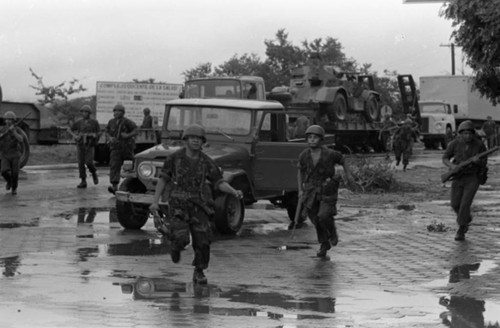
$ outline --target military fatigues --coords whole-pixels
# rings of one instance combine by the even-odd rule
[[[339,180],[335,175],[335,164],[343,165],[345,160],[341,153],[321,146],[321,155],[316,165],[313,164],[313,160],[311,156],[311,149],[304,150],[299,156],[298,168],[300,172],[302,179],[304,193],[303,206],[316,229],[318,241],[320,244],[328,243],[330,239],[336,235],[334,217],[337,213],[336,206],[338,196]]]
[[[12,188],[13,193],[17,191],[20,166],[20,162],[22,147],[22,142],[16,139],[12,132],[7,132],[9,127],[5,126],[0,130],[0,135],[6,133],[4,137],[0,140],[0,149],[1,173],[7,183],[8,189]],[[19,127],[15,127],[17,133],[22,134],[23,132]]]
[[[97,142],[97,135],[100,130],[99,123],[94,119],[88,118],[90,119],[82,119],[74,123],[71,127],[71,132],[76,132],[79,136],[76,141],[79,172],[79,176],[83,182],[86,178],[86,171],[85,167],[86,165],[90,173],[94,176],[96,175],[96,168],[94,164],[95,147]]]
[[[480,165],[473,164],[461,171],[460,175],[452,181],[451,192],[451,207],[457,215],[457,224],[460,226],[468,226],[472,220],[471,213],[471,206],[475,195],[479,187],[480,183],[479,176],[480,170],[485,168],[487,163],[487,158],[483,158]],[[459,164],[475,156],[482,152],[486,151],[486,147],[479,139],[474,137],[470,143],[467,143],[460,138],[456,138],[450,142],[442,157],[448,159],[454,158],[454,164]]]
[[[138,128],[137,125],[128,118],[123,117],[119,119],[114,118],[109,121],[106,127],[106,133],[110,136],[116,138],[116,141],[109,144],[110,150],[110,159],[109,163],[110,167],[110,181],[113,186],[117,185],[120,180],[120,171],[124,160],[133,160],[134,158],[135,141],[133,137],[125,139],[121,138],[121,132],[129,133]]]
[[[395,156],[398,166],[402,158],[402,162],[405,169],[408,164],[411,155],[415,136],[415,132],[410,124],[405,123],[397,130],[394,136],[394,148]]]
[[[200,153],[199,159],[195,160],[186,157],[186,149],[182,148],[169,156],[165,161],[159,177],[166,181],[168,196],[169,210],[168,217],[170,218],[172,231],[170,235],[172,247],[181,250],[189,243],[189,234],[191,233],[193,247],[195,255],[192,265],[199,269],[207,269],[210,258],[210,246],[212,234],[210,219],[214,212],[213,205],[212,188],[216,188],[222,180],[222,174],[214,162],[205,153]]]
[[[486,136],[488,148],[489,149],[496,146],[497,144],[497,131],[496,124],[493,120],[488,120],[483,124],[482,128]]]

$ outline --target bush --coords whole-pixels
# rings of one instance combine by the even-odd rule
[[[382,161],[376,161],[371,158],[359,155],[355,155],[354,157],[350,158],[348,164],[353,176],[353,181],[347,182],[346,183],[345,187],[352,191],[359,192],[392,191],[397,185],[390,162]]]

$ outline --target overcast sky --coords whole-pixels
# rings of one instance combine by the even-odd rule
[[[332,37],[341,42],[345,54],[361,63],[371,63],[380,74],[385,68],[414,76],[451,74],[451,52],[449,47],[440,46],[450,43],[451,23],[438,15],[442,4],[403,4],[403,0],[179,0],[15,0],[0,0],[0,78],[5,100],[16,101],[36,101],[35,90],[28,86],[37,84],[29,71],[29,67],[42,76],[46,87],[77,77],[88,90],[84,95],[95,94],[96,81],[130,81],[134,78],[142,79],[153,78],[170,83],[183,83],[182,72],[201,63],[210,62],[216,66],[236,55],[255,53],[263,60],[265,56],[264,40],[273,40],[278,29],[285,28],[291,41],[299,47],[301,41]],[[456,49],[457,75],[462,69],[460,49]]]

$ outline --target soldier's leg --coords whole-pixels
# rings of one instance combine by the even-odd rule
[[[95,149],[95,147],[87,147],[85,154],[85,163],[88,169],[92,176],[94,184],[98,184],[97,170],[94,163]]]
[[[121,154],[119,150],[112,150],[110,154],[109,166],[110,166],[109,180],[113,188],[114,188],[119,184],[120,178],[120,172],[122,163],[122,159]]]
[[[79,176],[82,181],[86,179],[85,164],[85,148],[79,145],[77,147],[77,158],[78,162]]]
[[[454,212],[458,215],[459,209],[460,209],[460,205],[464,191],[464,185],[461,179],[457,179],[452,181],[450,196],[450,204]]]
[[[479,183],[478,179],[476,175],[470,175],[463,178],[464,182],[462,196],[458,210],[457,220],[457,224],[461,226],[468,226],[472,219],[471,214],[471,206],[476,193],[479,187]]]
[[[207,268],[210,260],[210,246],[212,238],[212,231],[209,216],[200,207],[196,207],[191,218],[190,225],[191,234],[192,238],[192,245],[195,255],[192,265],[198,268],[203,270]]]
[[[320,207],[320,203],[316,201],[310,209],[308,209],[308,215],[311,221],[315,227],[318,241],[320,244],[320,248],[316,255],[319,257],[325,257],[328,250],[332,247],[329,240],[331,232],[326,229],[324,223],[320,222],[319,211]]]
[[[17,156],[11,160],[11,178],[12,194],[16,194],[17,189],[18,185],[20,166],[20,158],[21,157]]]
[[[330,201],[332,202],[326,202],[322,201],[319,208],[318,215],[318,221],[323,231],[326,231],[328,235],[328,240],[333,246],[337,245],[338,241],[338,237],[335,225],[334,217],[337,213],[336,208],[336,202]]]
[[[2,156],[0,158],[1,163],[1,167],[0,168],[1,174],[4,178],[6,182],[6,189],[9,190],[11,189],[11,174],[10,161],[6,157]]]

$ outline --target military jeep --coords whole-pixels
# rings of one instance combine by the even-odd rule
[[[214,223],[218,231],[225,234],[235,234],[241,228],[244,218],[245,206],[261,200],[268,200],[277,206],[287,209],[288,214],[293,220],[297,203],[297,162],[299,153],[308,146],[304,137],[294,139],[290,139],[288,123],[291,117],[305,114],[286,111],[279,102],[269,101],[225,99],[193,99],[170,100],[166,105],[162,134],[162,143],[136,155],[134,162],[129,161],[124,164],[122,170],[123,181],[116,192],[116,207],[118,220],[125,229],[140,229],[147,221],[150,215],[148,208],[152,201],[160,170],[166,157],[183,146],[182,136],[184,128],[195,123],[205,126],[207,140],[202,150],[215,161],[222,171],[224,179],[235,188],[243,191],[245,197],[241,200],[231,195],[214,191],[215,207]]]

